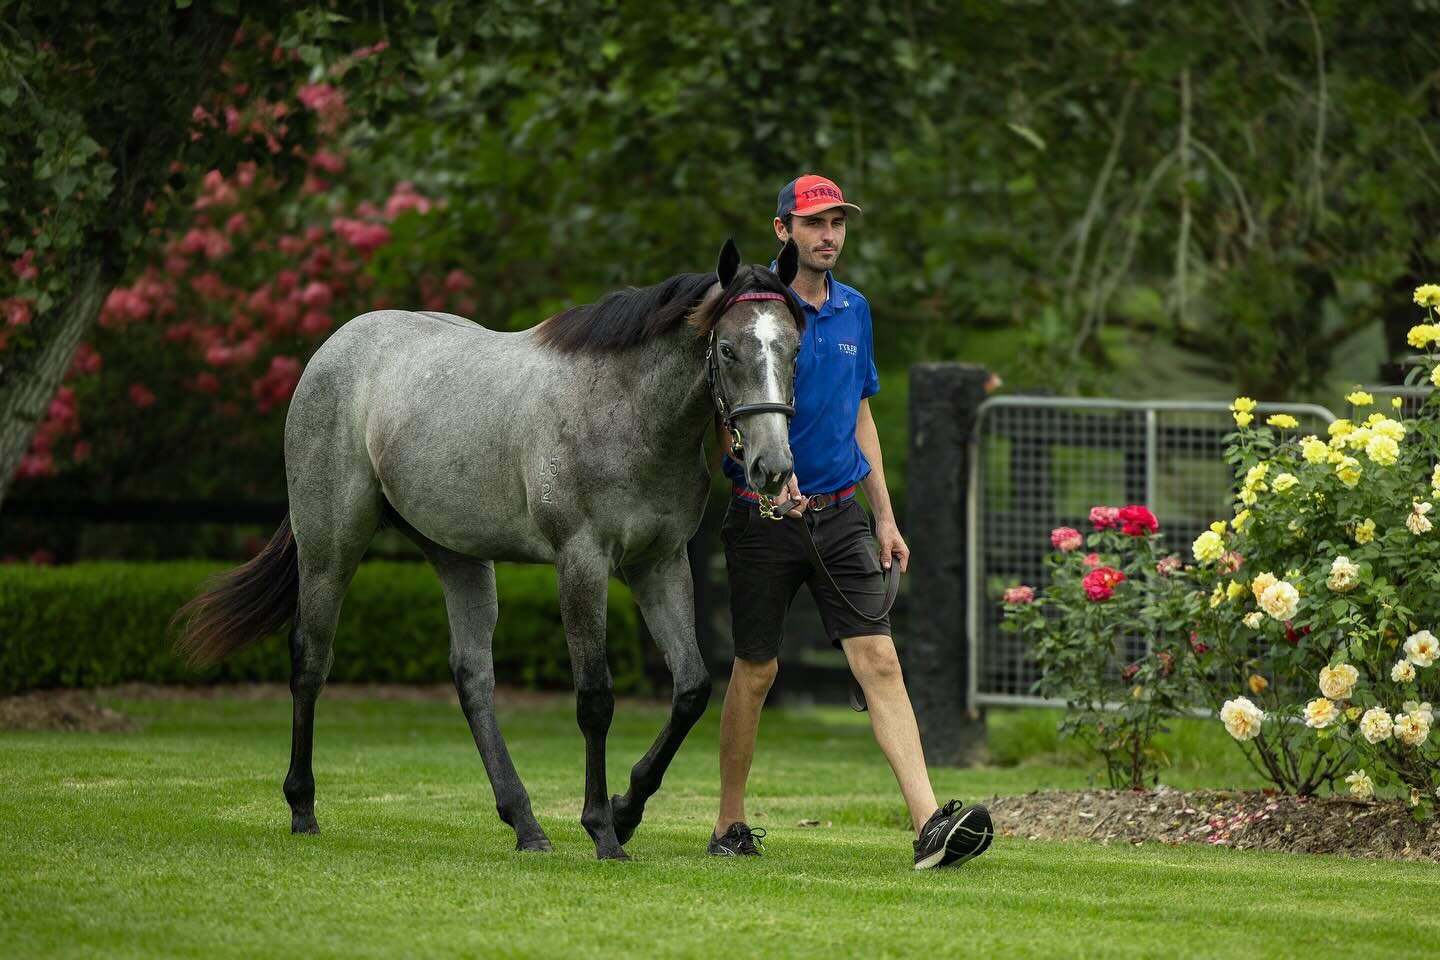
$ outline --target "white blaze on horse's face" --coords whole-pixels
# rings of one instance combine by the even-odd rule
[[[748,310],[734,309],[722,320],[719,328],[726,385],[732,396],[726,398],[732,409],[757,403],[792,404],[794,393],[794,369],[800,341],[794,320],[783,304],[761,301]],[[747,485],[754,490],[773,496],[781,492],[794,467],[788,441],[789,423],[785,414],[770,411],[744,414],[735,423],[743,434]]]
[[[793,324],[788,317],[780,318],[772,311],[763,311],[756,321],[754,331],[759,344],[764,369],[765,396],[767,400],[775,402],[788,402],[790,392],[781,386],[786,377],[782,377],[782,356],[785,348],[782,323],[793,328]],[[793,370],[793,366],[784,371],[788,374]],[[793,356],[789,362],[793,365]]]

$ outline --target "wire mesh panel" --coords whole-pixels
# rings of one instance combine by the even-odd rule
[[[1022,582],[1041,590],[1047,583],[1044,560],[1051,549],[1049,531],[1061,525],[1089,531],[1088,512],[1095,505],[1146,504],[1158,516],[1167,542],[1176,553],[1187,554],[1191,541],[1215,519],[1230,516],[1234,482],[1223,458],[1223,438],[1235,428],[1226,403],[1135,402],[1073,398],[1002,397],[989,400],[980,408],[975,474],[970,487],[970,617],[972,703],[1041,703],[1030,691],[1039,674],[1022,636],[1000,631],[1002,590]],[[1295,436],[1313,432],[1323,436],[1334,415],[1318,405],[1260,405],[1256,413],[1284,410],[1301,420]],[[1118,638],[1122,658],[1134,659],[1144,652],[1149,639],[1138,635]]]

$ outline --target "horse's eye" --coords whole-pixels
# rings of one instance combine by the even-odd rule
[[[723,357],[728,360],[735,360],[735,354],[728,344],[721,344],[720,348],[720,352]]]

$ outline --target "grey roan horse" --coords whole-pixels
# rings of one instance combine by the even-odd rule
[[[491,642],[497,619],[495,560],[554,563],[586,754],[583,823],[601,859],[619,859],[677,749],[709,701],[709,680],[695,640],[692,583],[684,547],[699,525],[709,483],[702,443],[720,398],[743,429],[750,486],[777,495],[792,471],[787,422],[802,316],[787,291],[798,264],[793,243],[782,252],[775,271],[742,265],[733,243],[725,243],[715,274],[681,274],[649,288],[623,290],[519,332],[494,332],[455,315],[385,310],[359,316],[339,329],[312,357],[291,401],[284,433],[289,514],[260,555],[220,577],[180,611],[178,647],[194,664],[208,664],[290,624],[293,709],[292,754],[284,788],[296,833],[317,833],[312,765],[314,707],[333,661],[333,640],[343,595],[377,527],[389,522],[415,540],[441,578],[450,624],[450,661],[459,697],[493,789],[500,818],[515,830],[518,850],[550,850],[496,723]],[[606,787],[605,744],[614,706],[605,639],[607,580],[613,573],[627,581],[674,678],[671,715],[652,746],[633,768],[627,793],[611,798]]]

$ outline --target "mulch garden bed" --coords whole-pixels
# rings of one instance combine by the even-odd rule
[[[1440,862],[1440,817],[1418,824],[1408,803],[1397,800],[1360,801],[1347,798],[1301,798],[1254,791],[1181,791],[1161,785],[1152,791],[1095,790],[1035,792],[1020,796],[996,797],[987,803],[1001,836],[1048,840],[1092,840],[1103,844],[1120,843],[1206,844],[1242,849],[1328,854],[1367,859],[1401,859]]]

